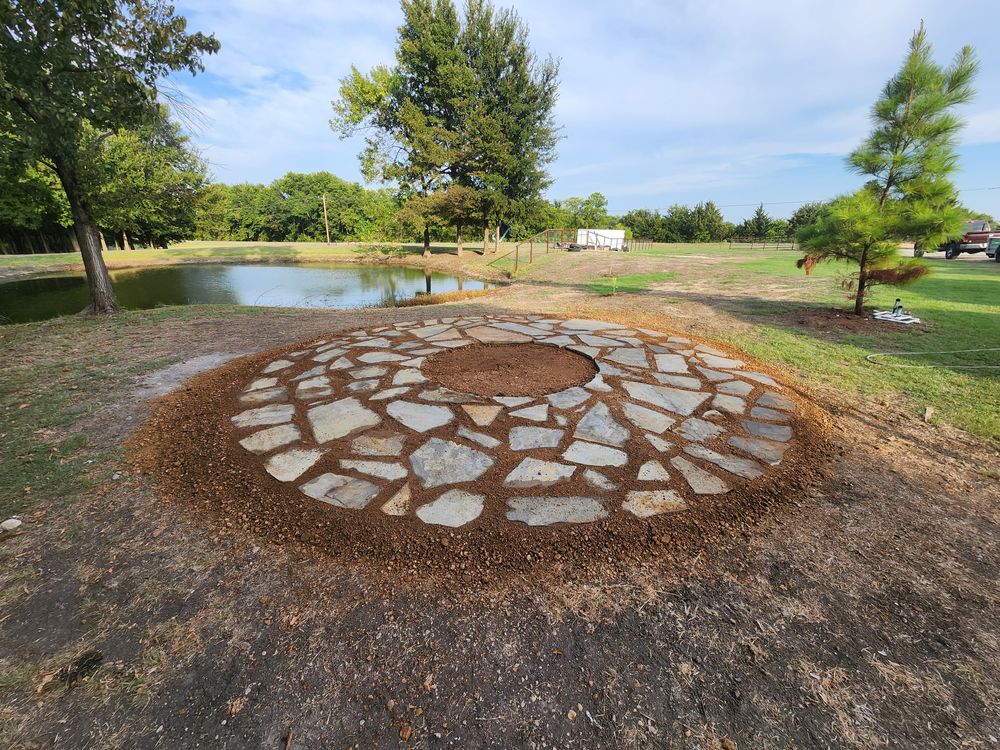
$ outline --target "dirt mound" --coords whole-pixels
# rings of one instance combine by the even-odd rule
[[[430,356],[423,369],[430,379],[454,390],[482,396],[541,396],[584,384],[593,379],[598,372],[596,364],[585,355],[552,346],[532,343],[509,344],[477,344],[447,351]]]

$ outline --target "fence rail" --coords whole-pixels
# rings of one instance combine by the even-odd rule
[[[740,247],[748,245],[750,249],[765,249],[769,248],[782,249],[797,249],[797,243],[794,237],[784,237],[780,238],[768,237],[733,237],[728,239],[728,245],[731,250],[735,246]]]
[[[571,245],[577,244],[578,230],[569,228],[545,229],[525,240],[518,242],[513,250],[491,261],[488,265],[492,265],[513,255],[514,259],[513,273],[517,273],[524,256],[528,264],[532,264],[536,254],[546,255],[553,250],[566,250]],[[590,230],[587,235],[586,247],[613,248],[620,246],[622,251],[637,249],[648,249],[652,244],[652,240],[646,239],[612,238]]]

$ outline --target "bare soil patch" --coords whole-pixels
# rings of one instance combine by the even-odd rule
[[[541,396],[587,383],[599,372],[596,364],[585,355],[559,348],[535,343],[512,344],[476,344],[435,354],[427,359],[423,369],[431,379],[453,390],[483,396]]]

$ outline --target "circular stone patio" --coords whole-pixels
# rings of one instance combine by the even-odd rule
[[[434,319],[355,331],[319,341],[266,364],[238,396],[242,410],[230,417],[239,442],[272,478],[339,513],[378,514],[387,519],[458,529],[472,528],[485,519],[512,525],[585,524],[607,519],[679,514],[768,474],[795,442],[792,425],[795,405],[778,382],[723,351],[659,332],[592,320],[567,320],[537,316],[483,316]],[[449,356],[466,346],[470,356]]]

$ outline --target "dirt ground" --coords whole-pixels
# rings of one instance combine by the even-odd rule
[[[265,530],[208,518],[155,491],[148,479],[130,471],[122,445],[151,412],[147,401],[202,367],[330,332],[446,314],[420,307],[401,310],[304,312],[271,317],[166,317],[155,326],[122,331],[101,350],[74,351],[74,356],[122,362],[121,376],[107,386],[106,405],[83,426],[96,448],[108,449],[120,464],[114,476],[95,470],[95,486],[76,504],[37,509],[18,532],[0,537],[4,597],[0,601],[0,746],[15,748],[342,748],[354,747],[683,748],[982,748],[1000,745],[1000,506],[997,480],[981,470],[999,465],[996,451],[954,429],[925,424],[894,405],[822,391],[811,394],[832,415],[829,442],[814,458],[812,475],[748,526],[723,530],[692,556],[652,558],[581,571],[567,558],[541,578],[529,571],[491,582],[456,579],[441,587],[403,577],[377,587],[366,567],[295,544],[280,544]],[[501,310],[649,320],[649,301],[642,298],[597,299],[566,288],[545,298],[523,284],[470,303],[447,306],[448,314]],[[673,329],[709,338],[733,320],[691,300],[668,308]],[[175,366],[141,381],[124,365],[178,351],[200,364]]]

